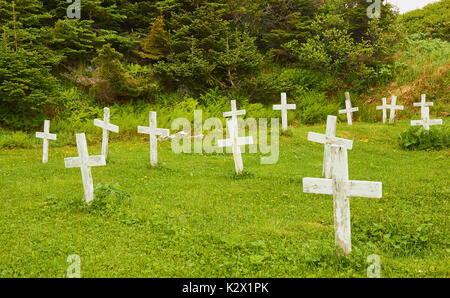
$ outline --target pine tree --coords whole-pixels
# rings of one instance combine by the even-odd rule
[[[169,52],[168,47],[167,40],[167,33],[164,29],[164,17],[161,15],[155,19],[155,21],[151,24],[149,33],[141,42],[141,49],[143,50],[138,52],[139,56],[145,59],[154,60],[159,60],[163,58],[166,58]]]

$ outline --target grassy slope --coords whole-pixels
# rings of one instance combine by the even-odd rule
[[[381,112],[375,109],[375,105],[381,105],[381,99],[387,96],[389,104],[392,95],[398,96],[398,104],[404,105],[405,109],[398,117],[405,119],[420,115],[420,110],[413,106],[413,102],[419,102],[421,94],[427,94],[427,100],[436,103],[430,110],[430,114],[436,117],[446,117],[450,115],[450,43],[436,39],[420,40],[409,39],[409,42],[403,43],[396,56],[396,62],[404,67],[397,72],[391,83],[386,86],[372,88],[367,95],[360,97],[361,106],[361,110],[367,120],[381,120]]]
[[[306,141],[307,131],[324,132],[324,125],[295,128],[292,137],[282,137],[279,162],[274,165],[259,165],[259,155],[244,154],[244,165],[249,173],[239,180],[233,176],[234,167],[231,155],[173,155],[169,143],[162,143],[159,150],[162,167],[148,168],[148,141],[138,139],[111,143],[110,160],[107,166],[93,169],[94,183],[118,183],[132,195],[132,205],[118,210],[111,215],[90,212],[80,203],[83,194],[79,169],[64,169],[63,157],[76,156],[76,147],[52,148],[49,164],[42,166],[40,149],[0,150],[0,244],[0,277],[34,276],[47,277],[65,277],[68,264],[66,260],[69,254],[81,255],[82,277],[262,277],[349,276],[364,277],[366,273],[366,256],[375,253],[381,255],[382,277],[427,276],[448,277],[450,264],[448,258],[449,170],[449,151],[433,152],[406,152],[398,149],[396,138],[409,124],[402,121],[393,126],[377,124],[357,123],[351,128],[339,123],[338,136],[355,139],[354,149],[349,153],[350,179],[383,181],[383,200],[351,198],[353,254],[351,258],[337,259],[334,248],[332,197],[302,193],[302,177],[319,177],[321,173],[323,146]],[[100,145],[89,147],[91,154],[100,153]]]

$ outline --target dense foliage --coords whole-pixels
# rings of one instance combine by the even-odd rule
[[[182,0],[178,1],[90,0],[81,1],[81,19],[68,19],[65,13],[69,4],[65,1],[16,0],[15,2],[0,0],[0,26],[2,33],[0,44],[0,125],[12,128],[29,128],[39,125],[43,117],[67,116],[81,106],[133,103],[140,101],[162,105],[176,103],[187,97],[200,97],[214,90],[221,98],[234,97],[245,103],[271,103],[279,100],[279,92],[289,92],[292,98],[311,98],[308,92],[317,92],[319,103],[313,110],[329,105],[322,100],[324,92],[338,92],[343,87],[363,91],[368,87],[386,83],[393,73],[385,70],[393,68],[395,47],[401,35],[396,13],[388,4],[383,4],[381,18],[367,18],[368,3],[364,0],[260,0],[256,1],[234,0]],[[307,116],[307,123],[322,120],[322,113]],[[73,89],[78,96],[72,99]]]
[[[407,150],[439,150],[450,147],[450,131],[448,127],[438,128],[433,128],[429,130],[426,130],[422,127],[410,127],[409,129],[401,133],[399,137],[399,143],[401,148]]]
[[[434,3],[428,5],[422,9],[411,11],[401,16],[401,19],[405,26],[406,30],[410,33],[422,32],[434,38],[439,38],[450,41],[450,0],[441,0],[441,1]]]

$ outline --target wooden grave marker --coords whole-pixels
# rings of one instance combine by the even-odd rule
[[[282,115],[281,120],[282,118],[282,130],[285,131],[288,129],[288,125],[287,112],[289,110],[295,110],[296,108],[296,104],[287,104],[287,98],[286,93],[281,93],[281,104],[279,105],[273,105],[273,110],[281,110]]]
[[[49,144],[48,140],[54,140],[58,139],[56,134],[51,134],[50,131],[50,120],[45,120],[44,123],[44,132],[36,132],[36,138],[42,138],[43,140],[43,162],[44,164],[48,162],[48,158]]]
[[[65,168],[72,168],[79,167],[81,170],[82,179],[84,190],[85,200],[88,205],[93,201],[94,197],[93,179],[92,178],[91,167],[98,166],[106,166],[106,160],[103,155],[93,156],[89,156],[85,134],[81,133],[82,134],[76,134],[76,139],[78,152],[79,156],[77,157],[65,158]]]
[[[353,113],[354,112],[360,111],[358,107],[353,108],[351,103],[349,91],[345,93],[346,101],[345,99],[346,109],[340,110],[339,109],[339,114],[347,114],[347,119],[348,125],[352,125],[352,121]]]
[[[163,138],[168,138],[170,134],[170,129],[165,129],[157,128],[157,116],[156,112],[151,111],[149,114],[149,127],[142,126],[138,126],[138,133],[146,134],[150,135],[150,162],[151,166],[156,166],[158,162],[157,136],[161,136]]]
[[[353,141],[341,138],[335,137],[336,131],[336,127],[337,117],[329,115],[327,118],[326,134],[321,134],[310,132],[308,134],[308,140],[314,142],[324,144],[324,150],[323,169],[322,173],[323,177],[327,178],[331,178],[331,146],[336,145],[341,146],[349,150],[352,150]]]
[[[104,116],[103,121],[98,119],[94,119],[94,125],[103,129],[102,144],[102,150],[101,152],[103,156],[104,155],[106,160],[108,156],[109,131],[111,131],[117,133],[119,132],[119,127],[110,123],[110,109],[106,107],[104,109]]]
[[[338,249],[338,255],[342,250],[344,254],[351,254],[351,234],[350,211],[350,206],[349,197],[382,198],[382,182],[376,182],[349,180],[347,151],[345,147],[333,145],[331,147],[332,164],[331,169],[332,175],[332,179],[316,178],[303,178],[303,191],[307,193],[324,194],[333,195],[334,218],[335,236],[335,243]]]

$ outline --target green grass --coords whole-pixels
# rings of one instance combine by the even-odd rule
[[[160,143],[159,153],[160,167],[149,168],[149,140],[139,138],[111,143],[108,166],[92,168],[94,184],[119,184],[124,193],[130,193],[131,204],[119,204],[109,200],[110,208],[99,205],[89,209],[82,204],[83,192],[80,171],[76,169],[65,169],[63,158],[78,155],[75,147],[51,148],[49,164],[41,164],[41,149],[0,149],[0,277],[66,277],[68,255],[77,254],[81,257],[81,273],[83,277],[366,277],[366,257],[372,254],[381,255],[381,277],[449,277],[449,221],[449,151],[411,152],[399,149],[396,137],[410,125],[402,121],[392,126],[379,124],[357,123],[350,127],[343,123],[338,125],[338,136],[354,139],[354,148],[349,153],[350,180],[383,181],[383,199],[351,198],[353,254],[349,257],[339,258],[335,254],[334,240],[332,196],[303,194],[301,182],[303,177],[321,177],[323,146],[306,141],[307,131],[325,132],[325,125],[291,128],[292,135],[281,136],[279,163],[272,165],[259,165],[259,155],[244,154],[245,175],[235,176],[232,155],[172,154],[169,141]],[[100,144],[88,147],[90,154],[100,154]]]

